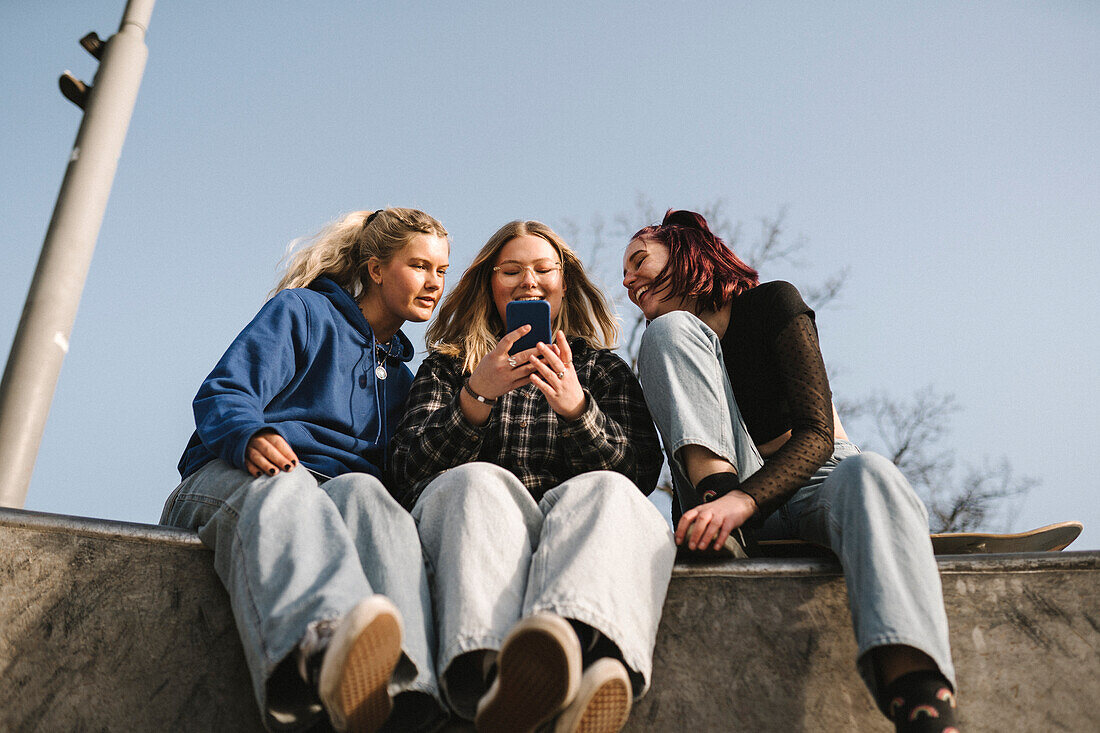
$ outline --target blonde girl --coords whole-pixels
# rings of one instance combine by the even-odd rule
[[[372,731],[382,726],[396,704],[392,724],[411,730],[441,715],[434,671],[431,611],[419,541],[412,518],[391,498],[382,483],[386,449],[410,386],[412,345],[399,328],[406,320],[427,321],[442,294],[449,250],[448,233],[436,219],[414,209],[391,208],[351,213],[318,233],[292,260],[273,296],[238,336],[203,383],[193,403],[196,429],[179,463],[182,482],[167,500],[161,523],[194,530],[215,553],[215,568],[228,591],[264,723],[271,730],[302,729],[326,713],[336,730]]]

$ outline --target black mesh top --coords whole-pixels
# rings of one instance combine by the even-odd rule
[[[752,496],[759,508],[753,522],[757,524],[794,494],[832,454],[834,429],[831,393],[819,345],[813,311],[804,301],[795,287],[788,282],[775,281],[761,284],[735,297],[732,304],[729,324],[721,340],[725,364],[737,403],[752,439],[759,446],[791,430],[790,439],[766,461],[760,470],[742,482],[740,489]]]

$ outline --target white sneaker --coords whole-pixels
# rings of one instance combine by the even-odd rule
[[[380,728],[390,714],[392,706],[388,685],[401,654],[402,624],[398,610],[387,597],[375,595],[360,602],[343,618],[329,643],[322,662],[319,681],[319,696],[336,731],[352,731],[356,733],[372,733]]]
[[[541,724],[550,720],[576,697],[580,683],[582,662],[580,645],[576,634],[569,622],[555,614],[539,613],[522,619],[513,626],[503,644],[497,660],[498,674],[491,687],[478,703],[475,724],[477,730],[492,733],[523,733],[534,730]]]
[[[578,692],[572,703],[561,713],[554,727],[554,733],[617,733],[625,726],[632,706],[632,686],[626,669],[619,660],[607,656],[597,660],[588,667],[582,676]]]

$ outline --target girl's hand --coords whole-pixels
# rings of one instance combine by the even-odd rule
[[[264,474],[274,477],[280,470],[289,472],[299,463],[296,455],[284,438],[272,429],[263,429],[254,434],[247,444],[245,456],[245,468],[255,479]]]
[[[541,342],[533,349],[528,362],[533,368],[529,381],[537,387],[546,397],[552,409],[562,417],[568,420],[575,420],[583,414],[586,404],[586,399],[575,369],[572,363],[572,354],[563,332],[559,330],[556,335],[553,348]]]
[[[754,498],[739,490],[733,490],[724,496],[708,503],[698,505],[684,513],[678,524],[675,536],[676,545],[681,545],[686,539],[690,550],[720,549],[732,531],[746,522],[756,512],[756,504]],[[691,531],[688,537],[689,526]]]
[[[470,388],[478,394],[488,399],[495,399],[529,382],[529,376],[534,368],[528,362],[530,356],[536,350],[530,349],[510,356],[508,352],[515,342],[530,330],[531,326],[525,325],[507,334],[498,342],[497,346],[480,361],[469,377]]]

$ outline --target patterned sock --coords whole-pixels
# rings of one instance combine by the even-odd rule
[[[574,619],[568,619],[578,637],[582,652],[582,667],[586,668],[598,659],[605,657],[611,657],[621,662],[626,666],[625,661],[617,645],[598,630],[589,625]]]
[[[340,618],[312,621],[307,627],[305,635],[301,639],[297,648],[298,671],[302,679],[312,690],[317,691],[319,685],[320,671],[327,648],[341,620]]]
[[[894,724],[897,733],[960,733],[956,718],[956,699],[950,685],[937,670],[918,670],[901,676],[888,685],[883,693],[888,716]]]

